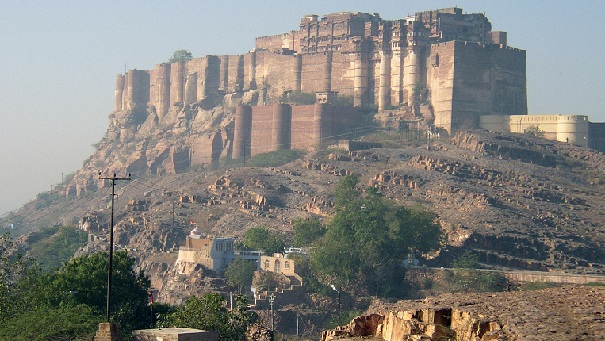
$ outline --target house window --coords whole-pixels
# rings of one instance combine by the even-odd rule
[[[219,251],[223,251],[223,243],[217,243],[216,246],[216,250]]]
[[[280,262],[279,260],[275,260],[274,267],[274,271],[276,272],[280,272]]]

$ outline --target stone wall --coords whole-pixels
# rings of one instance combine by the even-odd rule
[[[377,14],[357,13],[339,13],[328,15],[319,20],[317,16],[306,16],[301,21],[301,30],[273,36],[256,38],[256,50],[240,55],[209,56],[170,64],[159,64],[153,71],[131,70],[116,79],[115,111],[148,110],[163,125],[167,113],[172,110],[178,112],[209,98],[217,100],[226,95],[237,95],[246,104],[277,104],[285,92],[293,91],[314,92],[336,91],[340,96],[353,96],[355,106],[376,105],[381,111],[394,106],[413,107],[419,101],[429,106],[431,114],[423,118],[429,122],[448,131],[478,127],[480,115],[527,114],[525,51],[508,47],[503,43],[504,33],[490,34],[491,25],[482,14],[463,14],[458,9],[420,12],[416,21],[409,20],[384,21]],[[462,27],[460,37],[453,33],[456,27]],[[259,91],[255,100],[247,91]],[[444,32],[453,40],[438,38]],[[493,36],[501,44],[492,44]]]
[[[283,104],[251,107],[250,127],[246,127],[249,121],[244,121],[244,115],[236,116],[235,131],[244,136],[250,136],[250,151],[248,156],[253,156],[257,154],[280,150],[298,149],[307,150],[318,150],[323,148],[331,142],[340,138],[344,138],[350,133],[360,129],[361,115],[354,107],[337,107],[318,103],[314,105],[300,106],[294,106]],[[244,141],[237,141],[235,145],[243,145]],[[238,151],[237,156],[243,155]],[[236,118],[240,116],[240,122]]]
[[[484,115],[507,114],[527,115],[526,80],[525,51],[511,48],[502,48],[496,45],[480,45],[475,43],[455,41],[447,44],[453,44],[454,52],[454,96],[452,100],[451,130],[456,130],[475,128],[479,126],[479,116]]]
[[[583,115],[490,115],[490,116],[480,116],[480,128],[498,132],[505,132],[524,133],[527,128],[534,127],[543,132],[545,138],[575,145],[585,147],[590,143],[589,138],[589,126],[588,117]]]

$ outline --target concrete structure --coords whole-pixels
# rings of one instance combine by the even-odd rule
[[[118,330],[118,325],[114,323],[105,322],[99,324],[99,328],[96,333],[94,337],[94,341],[121,341],[122,339],[120,334]]]
[[[115,112],[131,111],[133,121],[150,113],[160,125],[170,112],[187,110],[193,105],[219,96],[255,91],[259,93],[258,100],[249,102],[256,105],[276,104],[271,108],[255,107],[251,112],[246,109],[238,115],[240,126],[236,123],[236,131],[245,132],[251,128],[254,133],[249,143],[246,134],[240,135],[233,152],[236,158],[243,156],[250,143],[251,152],[296,148],[298,125],[302,120],[319,122],[322,131],[314,130],[304,140],[312,139],[314,148],[320,147],[325,137],[333,136],[330,127],[324,136],[323,125],[342,123],[341,116],[350,114],[339,110],[326,114],[332,119],[322,120],[316,109],[281,106],[277,103],[287,91],[337,93],[339,97],[352,98],[354,105],[360,107],[377,106],[380,110],[398,106],[416,115],[421,114],[438,127],[449,131],[477,127],[480,115],[527,114],[525,51],[508,47],[506,32],[492,32],[489,20],[482,14],[464,14],[459,7],[417,13],[404,19],[384,20],[377,14],[353,12],[328,14],[322,17],[311,15],[302,18],[298,30],[273,36],[256,38],[256,49],[243,55],[208,56],[171,64],[158,64],[154,70],[131,70],[116,79]],[[273,135],[268,141],[254,142],[269,132]],[[260,128],[255,121],[265,122]],[[301,143],[302,148],[312,148]]]
[[[296,271],[296,262],[292,259],[286,258],[283,254],[279,253],[274,253],[273,256],[261,256],[260,262],[262,270],[267,271],[284,274],[284,275],[297,277],[298,275]]]
[[[194,228],[186,238],[185,246],[180,248],[177,260],[180,263],[191,263],[200,264],[210,270],[220,272],[225,268],[234,260],[240,258],[256,262],[257,268],[262,254],[260,251],[234,251],[233,247],[234,239],[230,238],[209,237],[201,234],[197,228]]]
[[[132,341],[219,341],[219,334],[215,331],[207,331],[191,328],[160,328],[158,329],[150,329],[133,331],[132,336]]]

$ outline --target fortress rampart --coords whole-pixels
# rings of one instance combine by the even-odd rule
[[[526,129],[531,127],[536,128],[543,132],[545,138],[558,141],[585,147],[589,147],[589,127],[590,123],[587,116],[581,115],[501,115],[499,116],[481,116],[480,121],[480,128],[488,130],[502,132],[524,133]]]
[[[404,19],[384,20],[376,14],[352,12],[330,14],[322,17],[311,15],[302,18],[298,30],[276,35],[256,38],[255,50],[242,55],[209,56],[171,64],[160,64],[150,71],[132,70],[117,77],[115,111],[121,111],[144,107],[157,113],[160,120],[174,107],[184,107],[211,97],[257,90],[263,94],[256,105],[278,103],[285,91],[308,92],[335,91],[341,97],[352,98],[355,107],[374,106],[381,110],[397,107],[412,107],[421,103],[428,103],[432,111],[434,121],[430,123],[449,131],[477,127],[481,115],[527,114],[525,66],[525,51],[507,47],[505,32],[491,32],[491,25],[483,14],[463,14],[459,7],[421,12]]]
[[[361,122],[361,114],[352,107],[341,107],[333,106],[323,103],[317,103],[313,105],[296,105],[280,104],[254,107],[245,105],[237,106],[236,111],[233,149],[232,158],[240,159],[271,151],[292,149],[309,150],[319,150],[325,148],[331,140],[345,137],[359,126]]]

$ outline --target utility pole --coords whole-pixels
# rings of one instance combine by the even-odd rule
[[[172,205],[172,229],[174,229],[175,223],[175,204],[173,200]]]
[[[110,324],[110,316],[111,294],[112,285],[113,257],[114,242],[113,241],[114,217],[114,202],[116,181],[122,181],[120,180],[131,181],[131,176],[129,173],[128,177],[124,178],[117,177],[115,173],[110,177],[102,177],[100,170],[97,177],[101,180],[110,180],[112,188],[111,195],[111,209],[110,232],[109,259],[108,270],[107,290],[106,307],[106,322]]]
[[[273,332],[275,331],[274,324],[274,309],[273,307],[275,296],[273,293],[269,296],[270,307],[271,315],[271,331]]]

